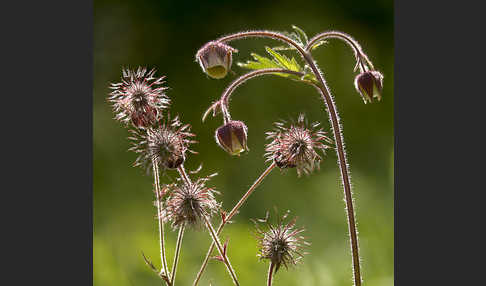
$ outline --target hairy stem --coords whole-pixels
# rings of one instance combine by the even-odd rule
[[[272,262],[271,262],[269,267],[267,281],[267,286],[271,286],[272,285],[273,277],[274,268],[275,264]]]
[[[302,54],[306,53],[300,45],[290,38],[286,36],[276,32],[259,30],[257,31],[253,31],[241,32],[221,37],[221,38],[217,39],[217,41],[222,42],[227,42],[238,39],[241,39],[249,37],[253,37],[270,38],[278,40],[289,44],[294,47]]]
[[[219,252],[229,273],[232,278],[235,285],[239,286],[239,283],[233,268],[232,267],[227,256],[224,251],[224,250],[214,229],[209,220],[206,216],[203,216],[204,219],[207,227],[213,240],[213,242],[215,242]]]
[[[352,48],[354,52],[356,57],[359,62],[362,72],[366,71],[365,67],[362,61],[363,58],[372,70],[373,69],[373,65],[366,55],[363,52],[361,47],[358,42],[348,35],[344,33],[337,31],[327,31],[329,32],[324,32],[317,35],[310,39],[304,49],[308,52],[310,52],[315,44],[325,39],[330,38],[334,38],[342,40]]]
[[[226,224],[238,211],[243,204],[253,192],[256,188],[263,180],[276,166],[275,162],[272,163],[259,177],[248,190],[239,201],[233,208],[225,219],[221,223],[216,232],[217,235],[219,235]],[[214,240],[210,246],[204,261],[203,262],[195,280],[193,286],[197,285],[206,267],[210,257],[215,245]]]
[[[183,223],[179,228],[175,253],[174,260],[172,267],[172,272],[170,280],[171,282],[169,283],[173,286],[174,284],[176,274],[180,252],[182,241],[183,236],[185,228],[185,223]]]
[[[177,169],[181,177],[185,182],[186,184],[190,185],[192,183],[188,175],[187,174],[183,164],[182,164],[177,168],[179,169]]]
[[[152,161],[154,177],[154,182],[156,190],[157,209],[157,213],[159,230],[159,235],[160,249],[162,266],[161,269],[161,273],[163,272],[169,278],[169,273],[165,253],[164,230],[164,224],[162,220],[162,216],[161,209],[162,211],[161,202],[161,196],[160,198],[161,192],[160,185],[159,172],[158,163],[155,157]]]
[[[344,194],[346,205],[347,218],[353,262],[353,270],[354,286],[360,286],[361,284],[360,262],[358,240],[354,210],[348,166],[345,149],[344,148],[344,141],[338,115],[337,110],[329,89],[320,70],[318,68],[310,54],[306,53],[304,57],[310,66],[321,85],[316,87],[321,95],[326,105],[336,144],[336,150],[338,158],[338,165],[340,169],[342,182],[344,190]]]
[[[231,119],[228,110],[229,98],[230,96],[236,88],[245,82],[255,77],[268,74],[282,73],[291,74],[297,75],[302,77],[304,74],[300,72],[277,68],[269,68],[267,69],[262,69],[253,71],[246,74],[240,77],[231,83],[224,91],[222,96],[220,100],[221,104],[221,107],[225,123]]]

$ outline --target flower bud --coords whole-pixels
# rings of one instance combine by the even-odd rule
[[[360,74],[356,76],[354,84],[356,89],[362,97],[365,103],[372,102],[372,99],[376,97],[379,102],[381,99],[383,84],[383,75],[377,71],[368,71]]]
[[[232,53],[237,51],[237,50],[223,43],[217,42],[210,42],[205,45],[198,51],[196,55],[196,59],[205,73],[209,76],[215,79],[220,79],[225,77],[230,69],[232,64]]]
[[[217,129],[215,135],[216,141],[220,147],[232,155],[238,155],[242,152],[246,150],[248,151],[247,144],[247,132],[248,128],[243,122],[239,121],[230,121]]]

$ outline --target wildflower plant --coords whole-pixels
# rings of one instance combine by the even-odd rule
[[[357,92],[366,103],[382,100],[383,75],[374,69],[373,65],[356,40],[344,33],[335,31],[323,32],[309,39],[301,28],[293,26],[293,32],[249,31],[227,35],[204,44],[197,52],[195,57],[203,72],[211,79],[220,79],[226,77],[231,69],[236,49],[229,45],[230,41],[252,38],[267,38],[279,41],[281,46],[266,47],[267,57],[252,53],[252,59],[237,65],[251,71],[232,81],[219,98],[211,104],[202,117],[203,122],[209,115],[222,114],[224,124],[214,131],[216,144],[229,154],[239,156],[248,150],[248,128],[243,121],[232,119],[229,106],[231,94],[244,82],[265,75],[275,75],[313,86],[321,96],[329,121],[331,138],[319,122],[309,123],[302,113],[296,120],[274,122],[275,129],[266,133],[268,141],[265,147],[265,159],[270,163],[229,212],[225,212],[214,196],[219,193],[206,185],[212,176],[192,179],[190,175],[198,172],[187,173],[184,166],[189,153],[197,153],[188,148],[196,142],[188,124],[182,123],[178,115],[171,120],[168,110],[171,101],[165,93],[163,82],[164,77],[155,77],[155,70],[140,68],[136,70],[124,69],[122,73],[122,81],[111,85],[112,92],[107,100],[112,104],[116,119],[129,129],[132,145],[130,149],[139,155],[134,164],[151,170],[154,180],[159,236],[161,266],[159,270],[144,254],[145,263],[160,276],[168,286],[174,285],[184,232],[187,226],[196,231],[206,229],[213,240],[192,285],[198,284],[211,258],[221,261],[225,266],[234,285],[240,285],[236,270],[230,263],[228,247],[228,242],[221,244],[219,237],[224,227],[238,212],[248,198],[275,167],[284,170],[296,168],[298,178],[303,174],[310,175],[318,169],[329,149],[335,149],[344,193],[352,259],[354,286],[360,286],[362,282],[358,239],[347,156],[345,151],[342,127],[334,99],[323,75],[312,56],[312,52],[330,39],[341,39],[352,49],[356,62],[355,70],[357,74],[354,83]],[[283,266],[287,268],[301,260],[304,254],[301,249],[308,244],[301,234],[305,229],[296,226],[296,219],[285,222],[288,212],[274,224],[270,224],[267,217],[256,222],[260,259],[269,261],[267,285],[272,285],[273,275]],[[165,224],[170,224],[173,230],[178,232],[174,260],[170,270],[166,261]],[[179,176],[174,180],[161,185],[160,171],[174,172]],[[218,228],[214,228],[211,221],[217,217],[221,220]],[[215,245],[219,255],[213,256]]]

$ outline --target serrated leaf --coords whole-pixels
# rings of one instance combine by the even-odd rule
[[[294,58],[290,59],[288,58],[284,55],[280,54],[272,49],[268,47],[266,47],[266,51],[272,55],[273,57],[275,62],[279,64],[282,68],[285,68],[294,71],[302,71],[301,67],[298,64]]]
[[[304,81],[308,82],[317,83],[316,79],[312,72],[308,70],[310,69],[305,70],[301,67],[297,60],[293,57],[289,59],[288,57],[284,55],[279,53],[272,48],[266,47],[266,51],[271,55],[272,59],[253,53],[250,55],[254,58],[254,62],[250,60],[245,63],[238,63],[239,66],[245,68],[255,70],[273,68],[280,68],[303,73],[304,75],[302,77],[297,75],[284,73],[274,73],[277,75],[299,81]]]
[[[298,27],[294,25],[292,25],[292,27],[297,33],[299,35],[300,41],[303,45],[306,45],[308,41],[308,38],[304,31]]]

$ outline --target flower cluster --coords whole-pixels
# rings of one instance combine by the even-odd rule
[[[280,218],[277,224],[273,225],[268,222],[269,214],[267,211],[266,218],[255,221],[257,238],[259,246],[259,250],[258,257],[261,259],[267,259],[275,265],[275,272],[277,272],[281,265],[284,265],[287,270],[289,265],[294,265],[301,260],[306,253],[302,253],[301,250],[304,246],[309,244],[304,237],[299,235],[306,229],[302,228],[296,228],[295,225],[297,218],[294,218],[286,224],[282,222],[288,217],[289,212]],[[266,224],[266,228],[261,228],[258,222]]]
[[[206,183],[214,174],[210,176],[201,178],[194,182],[188,182],[182,181],[168,186],[169,197],[165,203],[165,207],[162,213],[162,217],[165,222],[170,222],[173,228],[178,228],[183,224],[195,227],[199,226],[204,220],[204,216],[208,218],[220,209],[220,204],[214,199],[214,193],[219,193],[211,188],[206,187]]]
[[[268,139],[273,139],[270,143],[266,145],[266,152],[267,161],[274,161],[278,167],[282,169],[289,168],[296,168],[299,177],[302,173],[309,174],[316,168],[319,168],[321,156],[316,152],[320,150],[323,154],[327,148],[331,148],[323,142],[332,143],[331,139],[325,135],[326,133],[319,127],[320,123],[316,121],[308,126],[304,114],[300,114],[296,123],[291,124],[290,127],[285,127],[285,121],[273,123],[276,127],[274,131],[266,133]]]

